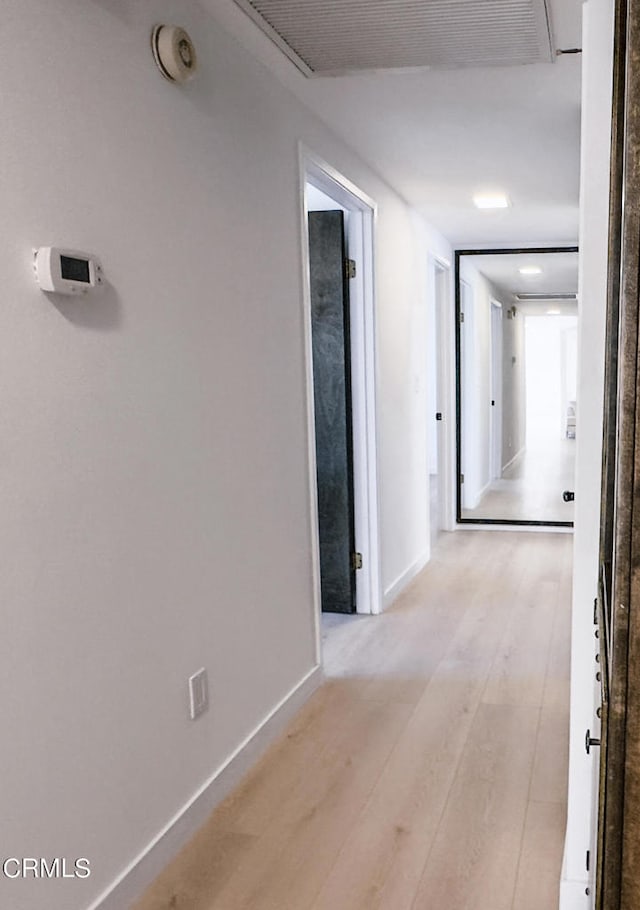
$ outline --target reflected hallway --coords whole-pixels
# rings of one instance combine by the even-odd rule
[[[566,490],[574,491],[575,438],[554,438],[528,446],[505,470],[501,479],[495,480],[487,486],[476,509],[463,509],[462,517],[466,519],[499,519],[523,521],[539,521],[572,522],[574,517],[574,502],[563,502],[562,494]]]

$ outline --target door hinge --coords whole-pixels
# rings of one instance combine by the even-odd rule
[[[443,417],[442,412],[436,412],[436,413],[435,417],[436,421],[442,421],[443,419]]]
[[[460,323],[464,323],[465,319],[465,315],[464,312],[461,312],[460,315]]]
[[[464,475],[462,472],[460,475],[460,483],[463,484],[464,484]]]
[[[348,279],[352,279],[356,277],[356,261],[352,259],[347,258],[344,265],[345,269],[345,277]]]
[[[357,552],[352,554],[351,562],[352,562],[352,570],[357,570],[362,569],[363,565],[363,558],[361,553]]]

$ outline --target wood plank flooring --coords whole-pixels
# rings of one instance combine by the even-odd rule
[[[572,538],[568,535],[473,531],[439,535],[432,561],[390,610],[379,617],[325,616],[322,645],[327,679],[279,740],[135,906],[134,910],[534,910],[557,910],[566,808],[568,743],[570,592]]]

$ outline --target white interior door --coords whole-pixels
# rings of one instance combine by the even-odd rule
[[[503,447],[502,432],[502,394],[503,372],[503,350],[502,307],[497,301],[491,301],[491,391],[490,432],[491,446],[490,459],[492,480],[499,479],[502,475],[502,451]]]

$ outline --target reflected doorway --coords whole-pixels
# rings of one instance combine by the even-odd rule
[[[447,426],[446,377],[449,366],[443,357],[447,346],[446,337],[446,327],[450,304],[449,294],[450,266],[432,256],[429,279],[431,290],[427,315],[427,362],[429,366],[429,375],[427,401],[427,412],[428,426],[434,430],[428,433],[428,442],[429,512],[431,549],[435,546],[439,533],[450,525],[447,516],[447,486],[452,480],[447,474],[447,451],[446,436]]]
[[[578,264],[577,247],[506,250],[468,250],[456,252],[457,461],[458,469],[457,523],[572,526],[577,397],[577,298]]]

